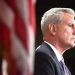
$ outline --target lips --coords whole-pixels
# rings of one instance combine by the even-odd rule
[[[75,38],[71,38],[74,39],[75,41]]]

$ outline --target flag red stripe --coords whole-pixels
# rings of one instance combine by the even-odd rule
[[[28,0],[29,6],[29,12],[30,22],[34,35],[35,33],[35,21],[36,23],[35,14],[35,3],[34,5],[33,0]]]
[[[0,20],[0,45],[2,42],[2,35],[1,37],[2,33],[2,22]]]

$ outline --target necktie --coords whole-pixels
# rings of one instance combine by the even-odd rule
[[[70,71],[69,70],[65,64],[65,63],[63,58],[60,62],[61,65],[64,71],[65,75],[71,75]]]

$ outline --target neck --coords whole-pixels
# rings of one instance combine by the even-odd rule
[[[65,51],[64,47],[61,46],[63,45],[60,45],[57,41],[52,39],[51,37],[48,39],[44,37],[43,40],[53,45],[58,51],[62,56]]]

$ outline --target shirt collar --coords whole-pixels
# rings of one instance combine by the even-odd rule
[[[56,55],[57,58],[59,62],[63,59],[63,57],[55,47],[51,44],[46,41],[43,41],[46,43],[51,47]]]

